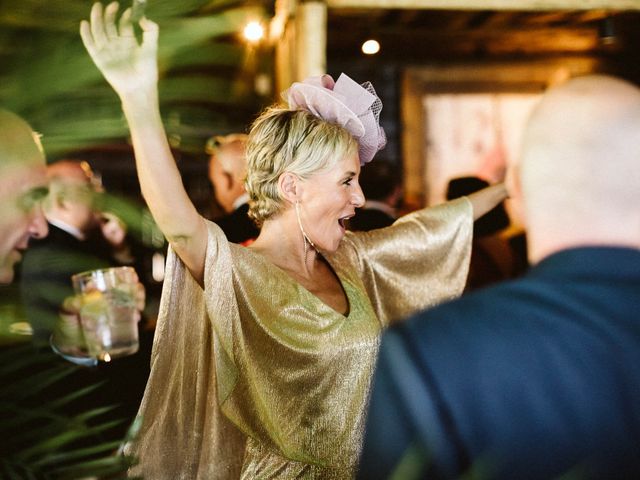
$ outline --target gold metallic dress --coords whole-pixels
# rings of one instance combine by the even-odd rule
[[[354,476],[361,444],[366,406],[382,328],[416,311],[461,294],[468,270],[472,230],[472,209],[467,199],[461,199],[407,215],[390,227],[369,232],[347,233],[336,253],[324,256],[339,277],[350,304],[347,316],[337,313],[264,257],[250,249],[227,242],[221,230],[210,222],[203,291],[175,255],[170,252],[153,350],[151,373],[140,410],[143,420],[138,441],[126,448],[140,457],[140,464],[129,473],[151,479],[348,479]]]

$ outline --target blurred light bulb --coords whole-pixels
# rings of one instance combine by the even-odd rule
[[[271,93],[271,78],[266,73],[261,73],[256,75],[254,82],[254,89],[258,95],[266,96]]]
[[[366,41],[362,44],[362,52],[368,55],[372,55],[378,53],[380,49],[380,45],[378,41],[371,39]]]
[[[243,34],[246,40],[250,42],[256,42],[263,38],[264,34],[264,29],[260,23],[256,21],[252,21],[247,24],[243,30]]]

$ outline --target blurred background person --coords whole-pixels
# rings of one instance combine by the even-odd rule
[[[77,314],[67,300],[75,296],[70,277],[77,273],[120,265],[114,257],[114,251],[121,250],[121,238],[125,232],[107,231],[112,241],[119,241],[114,247],[104,236],[101,222],[103,213],[101,209],[103,189],[100,181],[85,161],[61,160],[47,166],[50,192],[43,206],[50,233],[47,238],[34,241],[32,248],[25,256],[21,271],[21,293],[27,317],[33,331],[33,339],[36,344],[49,343],[54,351],[66,360],[87,367],[74,378],[72,387],[78,390],[105,381],[103,386],[90,397],[83,400],[85,406],[91,405],[95,407],[114,406],[113,410],[103,417],[120,423],[104,434],[106,439],[121,440],[134,417],[142,397],[148,375],[152,333],[139,328],[139,349],[137,353],[105,363],[81,353],[74,339],[81,338],[81,327]]]
[[[65,298],[73,295],[70,276],[83,271],[109,267],[115,264],[111,254],[112,248],[102,234],[100,227],[100,212],[98,204],[102,188],[87,162],[62,160],[47,166],[50,193],[43,205],[49,228],[49,234],[46,238],[33,242],[33,248],[25,256],[21,271],[21,291],[28,318],[33,330],[34,338],[47,341],[57,322],[59,310]]]
[[[398,218],[398,212],[402,199],[402,179],[398,166],[383,160],[378,160],[361,171],[360,184],[366,200],[364,206],[356,211],[356,215],[348,221],[348,229],[355,231],[366,231],[391,225]]]
[[[32,238],[41,238],[47,235],[48,229],[41,203],[48,191],[44,154],[37,135],[24,120],[11,112],[0,109],[0,285],[4,285],[0,289],[0,344],[7,342],[16,335],[15,329],[23,330],[24,320],[22,310],[16,298],[16,288],[8,285],[14,280],[14,265],[21,260],[24,251]]]
[[[259,235],[259,230],[254,222],[248,215],[249,207],[248,202],[249,198],[244,185],[247,163],[245,154],[247,138],[246,134],[235,133],[224,136],[215,136],[209,139],[206,146],[206,151],[209,155],[209,177],[214,189],[214,195],[217,202],[224,211],[225,215],[215,220],[227,237],[230,242],[245,244],[254,240]]]
[[[100,227],[102,234],[112,248],[111,256],[121,265],[132,265],[135,261],[135,257],[131,246],[127,238],[127,227],[123,220],[113,213],[109,212],[102,212],[100,216]]]
[[[508,235],[511,223],[503,201],[490,211],[481,217],[474,223],[472,249],[468,280],[464,291],[470,291],[503,280],[511,279],[524,272],[527,266],[526,250],[517,247],[523,241],[524,233],[513,236]],[[474,176],[452,178],[448,184],[446,195],[447,200],[459,198],[480,190],[489,186],[489,182]]]

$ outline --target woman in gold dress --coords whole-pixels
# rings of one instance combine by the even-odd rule
[[[158,103],[156,58],[158,27],[146,18],[140,20],[144,40],[138,45],[127,9],[116,27],[117,2],[105,7],[94,4],[90,21],[80,25],[83,42],[98,67],[119,96],[130,128],[143,196],[171,246],[154,345],[151,374],[140,410],[143,424],[137,441],[127,446],[141,461],[131,472],[152,479],[244,479],[285,478],[342,479],[354,477],[361,442],[365,410],[381,329],[418,310],[458,295],[464,286],[469,260],[472,221],[505,197],[504,187],[498,185],[470,197],[407,215],[388,228],[360,234],[345,233],[344,222],[365,202],[357,179],[361,168],[384,144],[384,135],[376,120],[382,105],[370,86],[362,87],[344,75],[335,83],[327,76],[296,83],[286,93],[289,106],[269,108],[254,124],[249,136],[247,185],[251,215],[261,226],[261,234],[248,248],[229,243],[219,227],[199,216],[183,187],[162,125]]]

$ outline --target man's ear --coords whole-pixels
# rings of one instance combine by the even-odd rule
[[[509,165],[506,171],[504,182],[508,194],[508,198],[516,198],[521,196],[520,171],[519,167],[516,163]]]
[[[520,176],[520,167],[516,164],[512,164],[508,166],[505,178],[505,184],[508,194],[508,198],[511,203],[511,212],[515,218],[514,219],[517,223],[523,227],[527,225],[522,203],[522,190]]]
[[[236,182],[232,174],[226,171],[221,173],[224,175],[225,181],[225,185],[228,191],[234,188]]]
[[[278,187],[280,195],[286,200],[292,204],[295,204],[299,200],[300,188],[300,178],[296,175],[290,172],[283,172],[278,179]]]
[[[50,192],[50,196],[51,204],[55,206],[55,207],[59,209],[64,210],[68,208],[70,203],[66,194],[57,190],[56,192]]]

